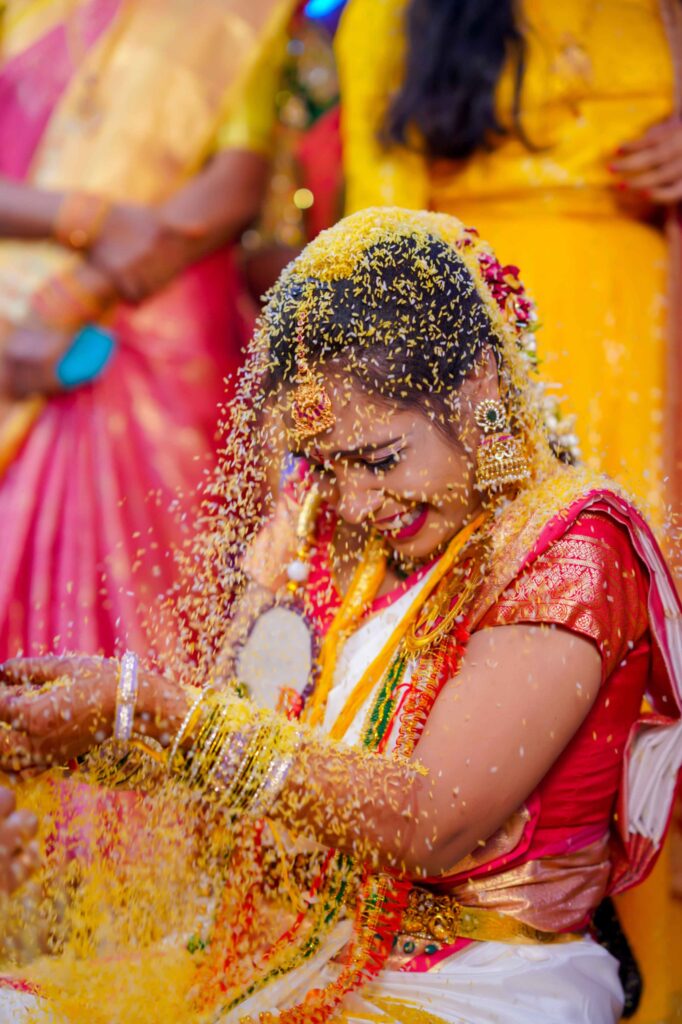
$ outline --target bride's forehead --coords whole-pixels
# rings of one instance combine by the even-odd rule
[[[404,437],[413,430],[416,411],[373,401],[370,395],[364,395],[359,400],[346,402],[341,408],[335,407],[336,418],[333,427],[324,433],[316,435],[312,440],[312,447],[322,456],[329,457],[336,453],[367,449],[377,449]]]
[[[366,432],[375,427],[379,428],[388,423],[406,409],[400,407],[387,396],[374,395],[362,389],[348,379],[329,378],[326,383],[326,389],[330,397],[337,427],[346,432]]]

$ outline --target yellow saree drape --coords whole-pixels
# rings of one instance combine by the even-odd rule
[[[523,124],[534,151],[511,135],[491,152],[481,153],[462,164],[428,164],[417,155],[383,147],[377,136],[390,91],[399,83],[402,69],[404,0],[350,0],[337,42],[343,101],[343,128],[348,211],[379,203],[432,208],[451,213],[478,228],[503,260],[519,263],[525,284],[537,302],[543,323],[542,344],[545,378],[561,384],[592,465],[612,473],[661,514],[665,303],[667,253],[663,232],[638,217],[613,184],[608,164],[618,146],[673,112],[673,71],[665,31],[655,0],[549,3],[545,0],[525,0],[527,63],[523,89]],[[510,68],[499,83],[498,104],[502,119],[508,124],[514,87]]]
[[[674,71],[664,23],[657,0],[567,0],[561,3],[527,0],[522,3],[528,50],[522,104],[524,129],[536,148],[529,149],[511,135],[490,152],[480,153],[463,164],[429,163],[416,153],[383,146],[378,135],[389,96],[401,81],[405,43],[403,21],[407,0],[350,0],[336,40],[342,96],[342,124],[348,212],[372,205],[427,207],[453,214],[479,229],[503,260],[520,264],[522,278],[537,302],[542,322],[541,343],[544,379],[560,383],[568,411],[578,413],[577,428],[590,464],[610,473],[651,506],[656,520],[664,517],[663,465],[666,303],[668,251],[664,234],[615,184],[607,166],[617,147],[673,112]],[[668,858],[665,852],[650,881],[620,901],[620,911],[644,972],[646,991],[636,1024],[649,1024],[668,1019],[675,990],[682,990],[682,941],[673,924],[681,916],[670,899]],[[512,73],[508,69],[499,83],[498,107],[502,121],[509,123],[513,91]]]

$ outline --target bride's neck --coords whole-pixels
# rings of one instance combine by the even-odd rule
[[[339,518],[335,529],[331,545],[332,574],[337,588],[340,594],[345,594],[366,544],[370,528],[366,526],[352,526]],[[384,579],[379,589],[377,596],[381,597],[389,593],[404,582],[407,574],[419,568],[419,563],[408,563],[402,564],[397,560],[389,559]],[[479,501],[468,512],[465,518],[452,536],[468,525],[481,511],[482,506]],[[424,560],[423,565],[432,562],[446,549],[452,537],[448,538]]]

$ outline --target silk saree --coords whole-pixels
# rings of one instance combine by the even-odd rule
[[[605,481],[588,473],[562,468],[510,504],[492,526],[489,568],[474,597],[466,624],[467,633],[525,621],[570,631],[593,642],[602,657],[601,691],[583,724],[543,780],[505,824],[472,853],[443,874],[415,883],[430,901],[447,900],[511,924],[496,940],[417,936],[403,916],[382,969],[342,1000],[339,1018],[351,1024],[367,1020],[393,1024],[452,1024],[616,1022],[623,1001],[616,962],[590,935],[590,916],[603,897],[643,882],[656,861],[668,824],[682,753],[682,613],[672,580],[651,531],[635,508]],[[374,602],[341,648],[321,727],[325,733],[358,745],[383,681],[348,715],[357,683],[397,629],[419,591],[440,571],[438,559]],[[285,1009],[338,978],[353,924],[348,912],[324,935],[316,952],[250,995],[248,987],[232,1009],[220,1011],[219,1004],[197,1019],[233,1024],[245,1017]],[[309,621],[324,635],[339,605],[329,554],[335,516],[323,507],[318,518],[306,600]],[[379,749],[392,751],[411,722],[410,691],[421,656],[414,655],[399,683]],[[18,976],[0,989],[0,1020],[20,1021],[43,997]],[[566,942],[521,942],[517,926],[539,930]],[[157,973],[174,962],[167,948],[152,955]],[[214,982],[218,992],[229,989],[229,956]],[[286,898],[273,893],[272,927],[278,928],[277,900]],[[224,962],[219,943],[208,958],[217,966]],[[649,711],[640,711],[645,694]]]
[[[0,564],[0,658],[54,647],[112,654],[120,641],[146,649],[143,606],[173,583],[174,571],[169,551],[186,537],[198,486],[215,461],[218,404],[230,395],[222,382],[239,368],[253,313],[244,300],[231,249],[225,248],[199,262],[138,308],[119,305],[106,320],[118,342],[115,356],[101,379],[66,394],[17,402],[4,395],[0,401]],[[268,145],[268,112],[262,91],[272,93],[277,74],[257,65],[260,45],[278,33],[291,5],[263,0],[247,4],[226,0],[204,3],[107,0],[44,4],[14,0],[3,7],[0,29],[0,174],[49,190],[91,190],[112,199],[156,204],[181,187],[219,147],[261,149]],[[0,315],[6,324],[18,322],[41,283],[79,258],[51,243],[0,241]],[[253,87],[258,94],[256,108],[240,100]]]
[[[419,154],[381,145],[380,127],[390,92],[399,86],[405,44],[403,21],[406,3],[349,0],[336,39],[342,98],[341,128],[348,213],[374,204],[429,208],[453,214],[477,227],[501,255],[523,266],[525,283],[542,311],[543,376],[562,397],[565,410],[577,416],[576,426],[590,464],[621,482],[644,503],[653,521],[662,524],[678,514],[682,492],[680,464],[680,255],[682,251],[678,212],[673,210],[665,217],[630,200],[615,184],[608,166],[618,146],[680,110],[680,4],[663,0],[592,4],[585,0],[554,4],[531,0],[520,5],[529,30],[522,104],[524,128],[536,148],[531,152],[512,134],[494,148],[460,164],[424,161]],[[645,975],[645,995],[637,1024],[651,1024],[668,1016],[671,999],[679,1002],[682,947],[678,939],[682,909],[671,893],[669,848],[649,884],[622,899],[619,910]],[[509,69],[498,82],[498,108],[503,124],[510,124],[514,77]]]

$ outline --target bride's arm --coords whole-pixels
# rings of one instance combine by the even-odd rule
[[[514,625],[481,631],[472,637],[460,673],[441,691],[412,763],[340,745],[315,732],[225,693],[207,698],[203,719],[191,723],[170,768],[189,785],[200,786],[216,801],[243,813],[266,814],[296,831],[380,865],[430,875],[446,871],[493,833],[523,803],[556,760],[587,715],[601,682],[601,658],[592,642],[560,629],[536,625]],[[53,658],[46,670],[45,660],[24,663],[24,673],[34,681],[68,674],[73,681],[40,694],[9,687],[0,692],[0,720],[14,724],[12,731],[0,730],[0,767],[63,760],[83,752],[112,732],[118,672],[115,663],[88,659],[60,662]],[[160,677],[142,673],[134,728],[166,743],[177,733],[192,703],[188,694]],[[21,677],[17,661],[4,670],[5,678],[16,683]]]
[[[206,786],[216,800],[257,815],[264,813],[296,831],[380,865],[432,876],[447,870],[504,824],[543,778],[584,720],[598,692],[602,673],[600,654],[591,642],[554,627],[516,625],[485,630],[472,637],[460,673],[442,691],[411,763],[335,743],[318,733],[226,697],[220,697],[202,736],[194,731],[195,745],[174,761],[173,770],[193,784]],[[226,738],[222,762],[216,755],[215,738],[223,727]],[[213,754],[207,739],[214,737]]]

